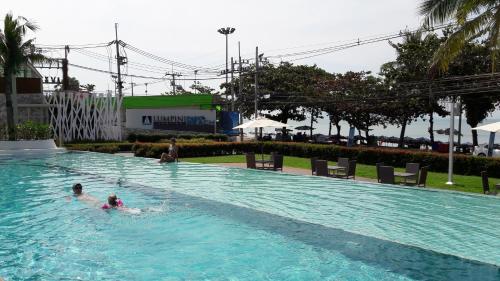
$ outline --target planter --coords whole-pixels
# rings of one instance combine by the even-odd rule
[[[50,149],[58,149],[53,139],[49,139],[47,140],[31,140],[9,141],[0,141],[0,151],[3,150],[28,150],[41,149],[45,150]]]

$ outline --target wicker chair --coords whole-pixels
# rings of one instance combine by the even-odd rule
[[[255,153],[246,153],[246,156],[245,154],[247,168],[252,169],[257,169],[256,164],[256,162]]]
[[[330,175],[329,176],[328,166],[328,162],[325,160],[316,160],[316,176],[322,176],[329,177]]]
[[[394,168],[395,167],[389,166],[381,166],[379,167],[380,175],[380,183],[387,184],[393,184],[395,183]]]

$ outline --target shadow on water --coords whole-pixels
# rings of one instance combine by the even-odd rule
[[[299,241],[312,246],[338,252],[350,259],[372,265],[402,275],[418,280],[480,280],[484,281],[495,280],[500,280],[500,267],[495,265],[466,259],[416,247],[349,232],[342,230],[272,214],[248,208],[188,195],[170,190],[168,190],[171,204],[182,206],[188,204],[193,208],[199,209],[205,213],[224,218],[275,234]],[[59,168],[69,173],[76,173],[89,176],[108,182],[114,182],[118,186],[154,196],[160,196],[165,195],[165,190],[161,190],[122,179],[112,179],[94,174],[87,173],[66,167],[51,165],[52,168]]]

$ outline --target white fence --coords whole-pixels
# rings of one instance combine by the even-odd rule
[[[121,121],[122,97],[113,96],[109,93],[105,94],[99,93],[86,93],[70,91],[64,92],[50,92],[45,95],[46,102],[49,106],[50,123],[53,133],[56,138],[66,142],[78,140],[121,140],[122,136]]]

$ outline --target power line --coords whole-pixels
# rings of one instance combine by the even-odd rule
[[[100,69],[69,63],[68,65],[78,68],[96,72],[104,73],[113,75],[117,75],[117,73],[115,72]],[[161,80],[168,81],[170,80],[170,78],[164,77],[144,76],[142,75],[129,74],[122,74],[122,76],[147,79]],[[197,80],[217,80],[224,79],[224,77],[212,77],[202,78],[196,77],[196,81]],[[183,78],[177,79],[175,80],[179,80],[194,81],[195,79],[194,77],[190,78]]]

